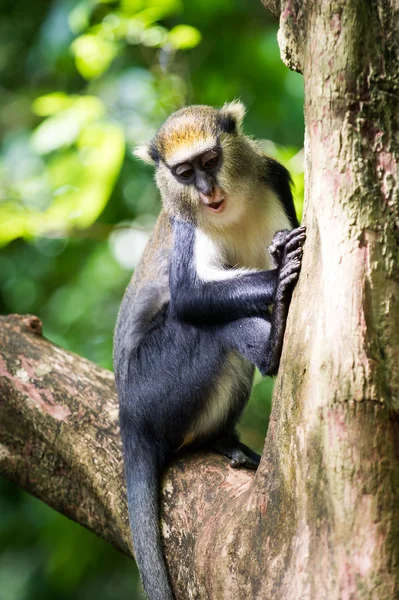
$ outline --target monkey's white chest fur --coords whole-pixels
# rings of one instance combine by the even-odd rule
[[[268,211],[257,209],[258,203],[254,203],[249,206],[243,217],[235,226],[220,230],[214,233],[197,229],[195,244],[195,265],[197,274],[202,281],[214,281],[230,279],[241,275],[259,270],[267,270],[275,267],[268,249],[276,232],[285,229],[293,229],[280,202],[273,193],[269,192],[260,200],[268,204]]]

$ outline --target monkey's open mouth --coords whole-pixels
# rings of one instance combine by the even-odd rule
[[[225,199],[221,199],[221,200],[217,202],[207,203],[206,205],[213,213],[217,213],[219,214],[223,212],[225,208],[226,204],[226,203]]]

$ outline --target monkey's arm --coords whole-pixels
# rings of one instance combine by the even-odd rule
[[[227,347],[235,350],[257,366],[263,375],[276,375],[279,365],[289,306],[293,290],[299,277],[302,255],[302,245],[306,236],[304,227],[295,230],[278,232],[275,236],[269,249],[279,269],[279,276],[273,313],[262,317],[244,317],[224,324],[218,327],[218,334],[225,340]]]
[[[201,281],[196,271],[194,260],[195,230],[192,224],[176,220],[173,227],[174,233],[174,240],[170,265],[170,278],[171,310],[178,317],[191,322],[214,323],[226,322],[248,316],[265,315],[268,306],[274,303],[279,277],[279,269],[243,274],[228,280],[208,282]]]
[[[269,250],[279,268],[280,272],[271,324],[271,328],[270,335],[260,369],[263,375],[276,375],[278,370],[281,354],[289,307],[294,288],[298,280],[302,257],[302,245],[306,238],[306,231],[305,227],[300,227],[290,232],[282,231],[277,233],[274,238]]]

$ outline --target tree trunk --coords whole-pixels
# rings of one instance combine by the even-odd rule
[[[290,523],[285,523],[284,552],[276,552],[281,578],[275,598],[386,599],[399,598],[399,287],[398,252],[399,230],[398,177],[399,139],[399,4],[396,0],[283,2],[279,38],[282,54],[288,65],[303,72],[305,85],[306,156],[306,220],[308,236],[300,284],[290,311],[283,357],[274,398],[273,424],[267,445],[278,469],[283,509]],[[271,481],[263,462],[261,472]]]
[[[305,88],[306,146],[306,193],[305,222],[308,232],[301,275],[291,306],[269,430],[260,467],[255,475],[230,469],[222,457],[198,454],[179,459],[166,476],[163,489],[163,530],[166,554],[177,599],[220,600],[342,600],[399,598],[399,281],[398,258],[399,222],[398,184],[399,132],[399,0],[282,0],[279,39],[283,57],[289,66],[304,73]],[[0,338],[4,350],[0,368],[0,469],[17,483],[101,535],[126,552],[129,542],[115,393],[111,374],[22,330],[35,321],[14,319],[2,319]],[[263,0],[275,15],[280,8],[277,0]]]

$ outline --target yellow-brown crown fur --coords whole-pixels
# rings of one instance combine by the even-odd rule
[[[160,159],[170,166],[179,162],[179,158],[185,158],[190,155],[190,149],[194,148],[197,153],[218,143],[221,132],[228,132],[239,131],[245,112],[245,106],[237,100],[226,104],[219,110],[203,105],[194,105],[178,110],[169,117],[160,128],[150,144],[138,147],[134,154],[148,164],[156,164]]]

